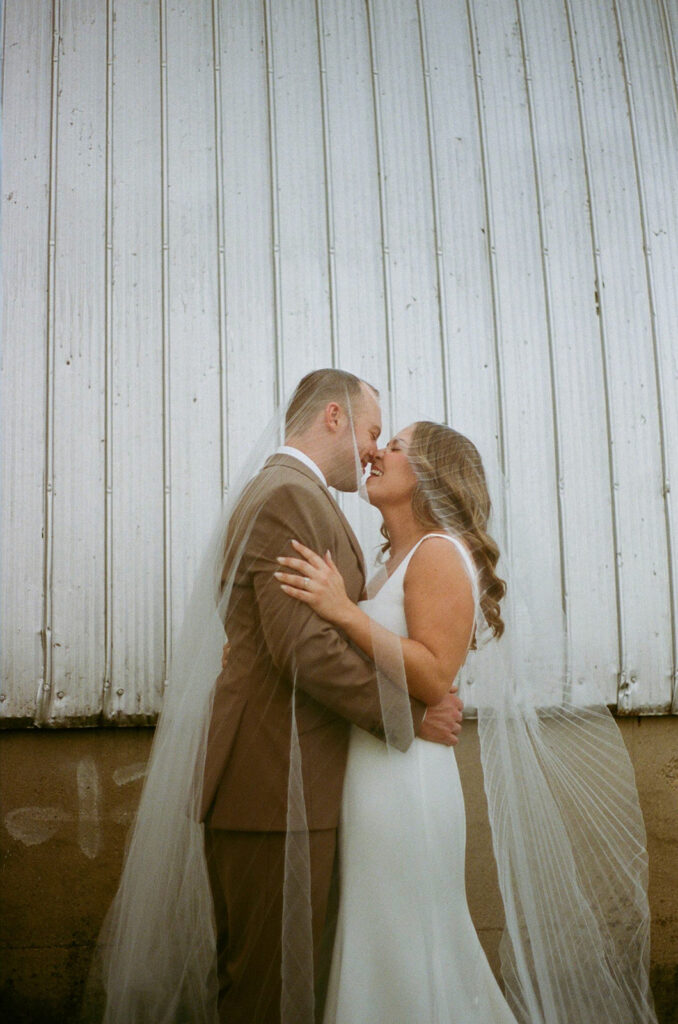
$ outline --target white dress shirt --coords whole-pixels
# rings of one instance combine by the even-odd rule
[[[323,473],[317,465],[308,455],[296,448],[288,445],[282,445],[276,450],[276,454],[284,454],[296,458],[313,471],[327,488],[328,484]]]

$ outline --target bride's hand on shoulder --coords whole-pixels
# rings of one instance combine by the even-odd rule
[[[322,618],[336,625],[342,625],[355,607],[346,593],[343,579],[328,550],[323,558],[294,539],[292,544],[300,557],[278,557],[277,561],[289,571],[278,570],[273,574],[286,594],[308,605]]]

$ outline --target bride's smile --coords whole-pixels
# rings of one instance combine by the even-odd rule
[[[380,509],[385,504],[390,505],[402,502],[409,503],[417,481],[416,476],[407,456],[407,452],[411,439],[413,429],[410,425],[389,441],[386,447],[377,451],[371,465],[371,470],[367,480],[368,495],[371,503]]]

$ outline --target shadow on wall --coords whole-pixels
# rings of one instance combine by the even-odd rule
[[[94,941],[117,884],[127,831],[137,805],[152,738],[151,729],[97,729],[65,731],[14,731],[3,734],[0,749],[0,799],[2,871],[0,890],[0,1019],[8,1024],[57,1024],[78,1019]],[[675,884],[678,845],[678,718],[618,720],[634,764],[647,827],[650,856],[650,896],[653,916],[652,981],[660,1024],[678,1024],[678,888]],[[467,887],[472,915],[493,968],[498,971],[498,946],[504,920],[492,857],[475,722],[467,722],[458,751],[468,818]]]

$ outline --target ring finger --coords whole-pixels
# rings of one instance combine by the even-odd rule
[[[278,581],[296,589],[308,592],[311,590],[311,579],[306,576],[301,576],[297,574],[285,573],[277,570],[274,575]]]

